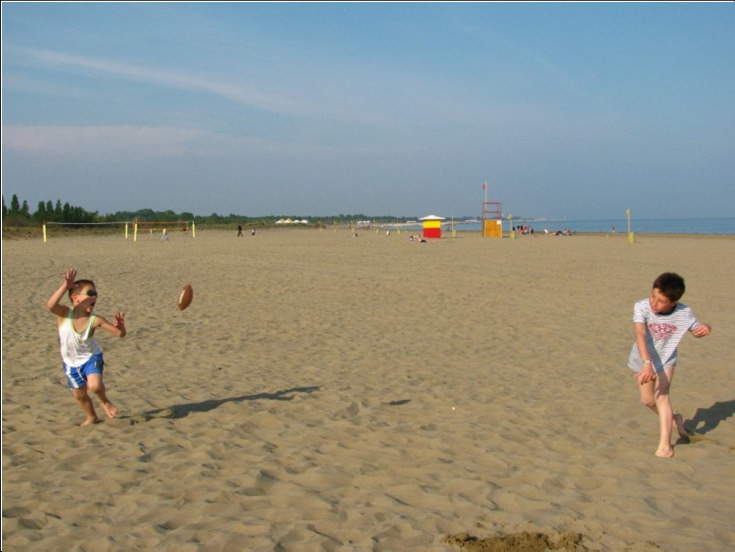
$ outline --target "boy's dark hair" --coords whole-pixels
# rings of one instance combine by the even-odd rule
[[[677,302],[683,295],[685,291],[685,283],[683,278],[677,274],[672,272],[668,272],[662,274],[657,277],[653,284],[653,288],[657,289],[666,297],[673,302]]]
[[[85,279],[81,279],[74,282],[74,287],[68,290],[69,299],[71,299],[72,295],[81,287],[87,286],[96,287],[95,283],[91,280]]]

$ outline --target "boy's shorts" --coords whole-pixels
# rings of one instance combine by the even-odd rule
[[[95,354],[86,363],[78,367],[71,367],[63,363],[64,372],[67,378],[70,389],[77,389],[85,386],[89,375],[94,374],[102,374],[103,372],[104,362],[102,354]]]

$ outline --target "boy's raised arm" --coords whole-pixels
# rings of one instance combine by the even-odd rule
[[[115,319],[113,323],[111,323],[103,317],[99,316],[95,317],[97,322],[96,326],[118,337],[125,337],[127,331],[125,325],[125,315],[122,311],[115,314]]]
[[[60,317],[65,317],[68,313],[68,307],[59,304],[64,295],[68,290],[73,288],[77,273],[75,269],[68,269],[65,274],[64,281],[60,286],[51,296],[47,301],[46,306],[50,311]]]

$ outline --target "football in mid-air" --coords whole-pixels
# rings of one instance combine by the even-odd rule
[[[179,309],[182,310],[186,309],[192,301],[193,297],[193,289],[190,284],[186,284],[179,293],[178,298],[177,304]]]

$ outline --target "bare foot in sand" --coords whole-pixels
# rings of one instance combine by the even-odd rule
[[[674,414],[673,421],[673,425],[680,437],[685,439],[689,439],[691,435],[688,430],[684,427],[683,418],[682,414],[676,413],[678,414]]]
[[[667,447],[659,447],[655,454],[657,457],[666,458],[670,458],[674,456],[674,451],[673,447],[669,446]]]
[[[100,423],[100,419],[96,417],[92,418],[87,418],[84,422],[80,424],[81,428],[89,425],[93,425],[99,423]]]
[[[110,401],[106,401],[108,402],[100,403],[105,412],[108,418],[116,418],[118,414],[117,407]]]

